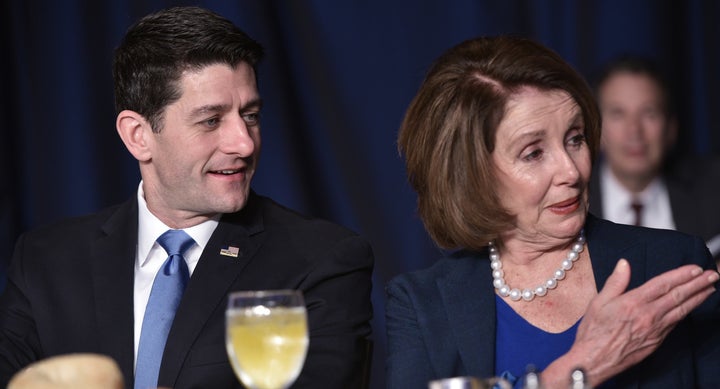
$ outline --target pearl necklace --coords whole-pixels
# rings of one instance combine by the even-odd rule
[[[581,229],[579,236],[564,260],[561,263],[560,268],[555,271],[552,277],[546,280],[543,284],[536,287],[534,289],[526,288],[522,290],[516,288],[512,288],[506,284],[498,250],[493,242],[489,242],[489,248],[493,280],[493,284],[495,288],[502,297],[510,297],[511,300],[516,301],[520,300],[529,301],[533,300],[535,296],[546,296],[548,289],[556,288],[559,281],[565,278],[565,272],[572,269],[574,262],[579,259],[579,255],[583,250],[585,240],[584,233]]]

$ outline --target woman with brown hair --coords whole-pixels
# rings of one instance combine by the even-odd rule
[[[599,146],[600,118],[593,96],[582,77],[554,52],[531,40],[511,37],[488,37],[467,41],[449,50],[434,63],[407,112],[399,133],[399,146],[406,159],[407,175],[418,196],[418,211],[432,239],[443,248],[456,250],[429,268],[397,277],[387,286],[388,388],[425,388],[429,380],[458,376],[503,376],[517,382],[530,364],[538,368],[545,388],[567,388],[571,371],[582,367],[593,387],[627,388],[647,385],[666,388],[720,387],[720,376],[714,372],[720,361],[720,297],[713,286],[719,278],[703,240],[680,233],[613,224],[588,214],[588,186],[592,162]]]

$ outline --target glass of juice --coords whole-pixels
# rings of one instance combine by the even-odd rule
[[[252,389],[286,389],[296,380],[303,366],[306,356],[309,341],[308,336],[306,309],[302,292],[295,290],[268,290],[264,291],[244,291],[229,293],[226,314],[226,346],[230,361],[235,373],[245,386]]]

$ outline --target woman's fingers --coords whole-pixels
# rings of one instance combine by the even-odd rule
[[[667,320],[668,324],[679,321],[700,304],[714,291],[714,284],[718,279],[718,273],[711,270],[704,271],[697,265],[686,265],[659,275],[637,288],[627,292],[627,296],[633,299],[637,299],[637,303],[644,305],[648,309],[654,312],[657,317]]]
[[[675,323],[681,320],[701,304],[711,294],[715,291],[714,283],[718,280],[718,273],[711,270],[701,271],[698,276],[682,284],[676,286],[663,296],[657,299],[657,303],[660,307],[660,312],[665,311],[663,319],[671,323]]]
[[[577,341],[590,345],[588,349],[596,351],[598,360],[608,362],[611,366],[607,369],[619,368],[623,369],[634,364],[643,359],[657,348],[674,326],[707,298],[715,290],[714,283],[720,278],[717,272],[710,270],[704,271],[697,265],[687,265],[667,272],[655,277],[639,287],[626,292],[630,277],[630,266],[626,260],[620,259],[603,288],[590,305],[578,331]]]
[[[652,278],[632,292],[645,301],[653,301],[666,295],[675,288],[685,284],[692,283],[693,281],[702,280],[701,276],[703,272],[702,268],[696,265],[686,265],[666,272]],[[700,284],[696,282],[696,287]]]

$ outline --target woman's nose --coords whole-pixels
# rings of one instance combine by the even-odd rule
[[[577,165],[577,162],[569,152],[565,151],[559,153],[556,164],[557,164],[556,175],[560,181],[559,183],[568,183],[572,184],[576,183],[580,175],[579,169]]]

